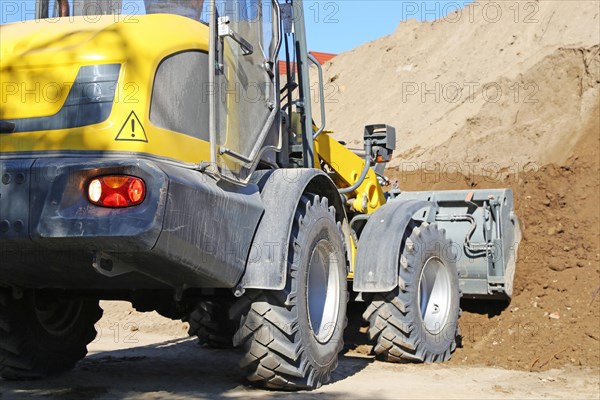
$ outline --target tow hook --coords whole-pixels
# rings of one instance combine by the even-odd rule
[[[110,277],[118,276],[135,270],[120,260],[116,260],[109,255],[101,251],[97,251],[94,255],[92,266],[97,272],[105,276]]]

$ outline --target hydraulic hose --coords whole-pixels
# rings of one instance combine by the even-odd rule
[[[354,241],[355,245],[358,245],[359,239],[357,235],[356,230],[352,227],[359,221],[367,221],[370,217],[370,215],[363,214],[359,214],[352,218],[352,219],[349,224],[350,230],[350,232]]]
[[[349,187],[345,188],[338,189],[339,194],[345,194],[353,192],[361,186],[370,168],[371,158],[371,153],[372,145],[369,139],[365,144],[365,165],[363,169],[361,174],[356,182]]]

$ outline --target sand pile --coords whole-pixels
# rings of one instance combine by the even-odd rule
[[[347,142],[353,147],[362,147],[362,127],[369,123],[387,123],[396,127],[398,138],[395,165],[405,162],[432,163],[442,160],[463,163],[498,163],[507,168],[523,168],[529,163],[565,162],[598,101],[600,73],[600,4],[596,1],[479,2],[435,22],[401,22],[395,33],[338,56],[324,66],[327,97],[326,104],[328,127],[336,132],[336,137]]]

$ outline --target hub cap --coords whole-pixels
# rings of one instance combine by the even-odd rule
[[[426,262],[421,272],[419,283],[419,290],[418,297],[421,316],[427,331],[434,335],[440,333],[447,323],[450,309],[451,297],[451,283],[448,270],[439,258],[435,257],[431,257]]]
[[[322,239],[314,248],[309,263],[307,293],[307,303],[308,315],[311,329],[315,338],[321,343],[326,343],[332,337],[337,326],[337,316],[339,308],[339,287],[340,283],[337,263],[342,261],[336,259],[335,254],[330,243]]]

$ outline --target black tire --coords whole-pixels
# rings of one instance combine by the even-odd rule
[[[382,360],[393,362],[441,362],[449,360],[456,347],[460,333],[458,323],[460,312],[460,294],[456,261],[450,242],[445,236],[445,231],[438,228],[436,224],[418,223],[412,220],[406,231],[401,251],[399,273],[399,286],[393,291],[374,295],[363,316],[369,323],[369,335],[372,340],[376,340],[374,351]]]
[[[46,295],[33,290],[25,291],[20,299],[14,299],[9,289],[0,289],[0,377],[9,380],[36,379],[64,372],[73,368],[77,362],[86,356],[88,345],[97,335],[94,325],[103,315],[97,301],[81,300],[64,300],[55,295]]]
[[[197,336],[199,340],[199,344],[212,348],[217,348],[224,349],[233,347],[233,336],[237,328],[236,323],[229,319],[229,307],[232,301],[226,300],[221,301],[203,301],[198,304],[192,313],[191,313],[183,320],[189,323],[190,327],[188,331],[190,336]]]
[[[298,205],[293,225],[288,256],[288,274],[285,288],[280,291],[255,290],[247,292],[234,308],[243,310],[240,321],[240,326],[234,337],[234,345],[242,347],[245,354],[240,364],[245,371],[248,380],[255,385],[280,390],[296,390],[317,388],[328,382],[338,362],[338,354],[343,346],[343,332],[346,325],[346,308],[348,299],[346,257],[340,225],[336,221],[334,208],[328,206],[328,200],[312,194],[305,194]]]

